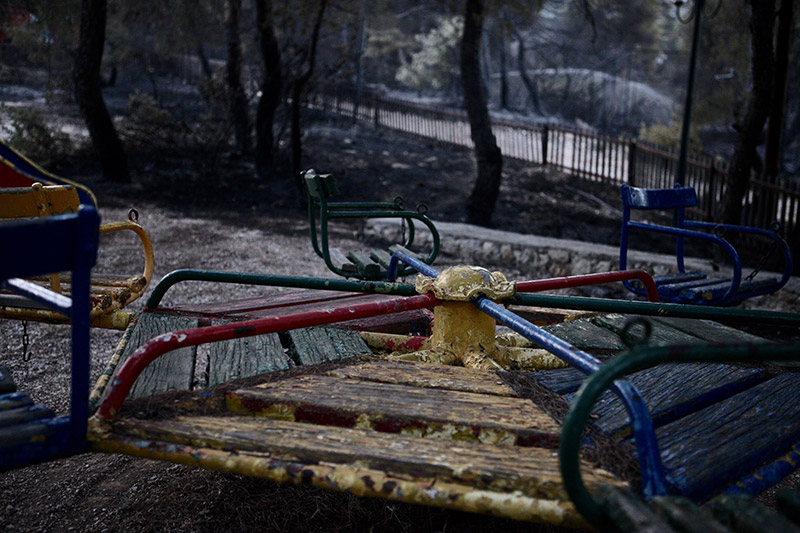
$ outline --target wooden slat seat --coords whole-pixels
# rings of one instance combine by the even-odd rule
[[[800,406],[797,402],[800,392],[800,374],[783,374],[658,429],[657,434],[668,480],[678,492],[700,502],[718,490],[736,482],[744,475],[788,452],[792,446],[800,440]]]
[[[661,301],[699,305],[732,305],[751,297],[776,292],[788,282],[793,268],[793,260],[790,248],[777,229],[763,229],[731,224],[716,224],[685,219],[685,210],[699,205],[695,188],[677,185],[670,189],[645,189],[622,184],[620,188],[623,208],[620,247],[620,270],[627,269],[629,236],[632,231],[645,234],[651,239],[657,236],[673,239],[676,244],[675,251],[677,273],[654,277]],[[744,276],[739,251],[725,238],[726,234],[741,235],[770,241],[770,247],[763,253],[765,258],[775,248],[782,254],[783,272],[780,278],[770,276],[761,278],[754,282]],[[693,242],[714,248],[729,257],[733,273],[728,278],[720,277],[711,278],[701,271],[686,272],[684,257],[684,242]],[[633,220],[633,212],[640,210],[674,210],[674,227]],[[625,286],[637,294],[644,295],[642,284],[635,282],[624,282]],[[759,265],[752,275],[758,273]]]
[[[656,427],[661,426],[720,401],[759,384],[764,376],[764,370],[711,363],[695,363],[678,365],[664,365],[639,372],[630,375],[629,379],[641,394]],[[593,409],[594,425],[607,434],[629,435],[631,431],[627,413],[618,398],[612,392],[606,392],[598,401]]]
[[[409,254],[416,234],[415,222],[425,226],[431,237],[431,245],[424,248],[431,250],[419,256],[423,262],[431,264],[439,253],[439,235],[433,223],[423,212],[406,210],[399,199],[394,202],[335,202],[330,200],[339,194],[339,189],[335,178],[331,175],[319,175],[313,170],[308,170],[302,173],[308,196],[308,213],[311,241],[315,253],[325,261],[327,267],[333,272],[339,275],[369,280],[386,279],[391,253],[399,247]],[[370,218],[395,219],[401,221],[405,228],[403,242],[391,246],[387,249],[361,249],[341,250],[331,244],[329,237],[329,220],[366,219]],[[404,265],[399,265],[397,276],[403,276],[415,273],[413,269]]]

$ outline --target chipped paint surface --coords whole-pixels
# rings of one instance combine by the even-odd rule
[[[356,496],[375,497],[469,512],[488,514],[498,517],[537,522],[584,529],[589,527],[567,499],[527,495],[519,490],[506,491],[478,489],[468,484],[422,476],[409,478],[374,469],[358,461],[348,464],[325,463],[305,464],[294,458],[261,452],[256,454],[226,451],[201,445],[202,441],[191,443],[168,443],[140,437],[122,437],[117,435],[92,444],[95,451],[124,454],[269,479],[278,482],[310,484],[323,488],[350,492]]]
[[[413,361],[488,370],[499,369],[525,369],[536,370],[562,368],[567,366],[560,358],[541,348],[534,348],[532,343],[519,334],[513,333],[496,336],[495,320],[467,301],[445,301],[434,308],[433,332],[428,342],[415,351],[407,349],[412,345],[414,337],[395,336],[399,338],[376,337],[372,339],[374,345],[382,346],[386,349],[397,348],[388,356],[390,360]]]
[[[418,293],[422,294],[432,292],[439,300],[464,301],[469,301],[481,296],[485,296],[493,300],[501,300],[512,297],[516,291],[514,282],[509,282],[501,272],[491,272],[483,267],[473,266],[455,266],[443,270],[436,279],[421,275],[417,278],[415,286]]]

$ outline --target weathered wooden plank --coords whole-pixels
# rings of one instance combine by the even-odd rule
[[[360,293],[351,293],[338,291],[318,290],[302,290],[234,300],[230,301],[182,305],[170,307],[170,310],[179,311],[183,313],[212,315],[211,316],[262,311],[284,307],[309,306],[315,306],[334,304],[342,299],[364,296]]]
[[[333,377],[415,386],[425,388],[434,388],[506,396],[515,396],[514,391],[494,372],[484,370],[444,365],[410,362],[401,362],[378,360],[332,370],[327,374]]]
[[[574,320],[594,315],[594,312],[567,310],[527,306],[509,305],[508,309],[519,316],[540,327],[563,323]]]
[[[383,268],[388,269],[391,259],[391,255],[388,251],[379,249],[375,249],[370,251],[370,258],[382,266]]]
[[[289,458],[308,464],[342,464],[377,470],[411,479],[427,479],[432,483],[461,482],[480,490],[498,490],[508,494],[518,490],[525,495],[554,499],[567,499],[560,477],[557,454],[551,449],[532,447],[522,448],[461,441],[427,439],[356,429],[305,424],[263,418],[184,416],[174,420],[158,421],[122,420],[114,424],[114,433],[197,445],[228,450],[235,449],[239,455],[254,453],[261,457]],[[587,487],[595,487],[600,483],[624,485],[608,473],[584,463],[582,470]]]
[[[196,351],[196,347],[185,347],[166,354],[158,358],[145,369],[136,381],[128,397],[140,397],[149,396],[170,390],[190,390],[193,383]],[[149,340],[159,335],[173,331],[198,327],[198,319],[176,316],[161,315],[152,313],[143,313],[138,319],[135,325],[134,330],[123,354],[118,368],[130,357],[137,348]]]
[[[543,386],[554,393],[563,395],[575,392],[587,377],[586,374],[574,368],[564,368],[560,369],[548,370],[531,373],[528,375],[536,380]]]
[[[29,406],[23,406],[13,409],[0,411],[0,427],[9,427],[40,419],[51,418],[55,416],[54,412],[48,408],[38,405],[33,405]]]
[[[331,325],[331,327],[342,328],[358,331],[380,332],[384,333],[430,335],[433,317],[433,313],[427,309],[421,309],[381,315],[372,317],[336,323]]]
[[[343,270],[347,274],[355,274],[357,271],[357,266],[351,262],[339,248],[331,247],[329,251],[330,258],[333,265]]]
[[[359,274],[368,278],[373,279],[377,277],[381,270],[381,266],[370,258],[371,257],[365,252],[361,250],[350,250],[347,254],[347,258],[355,264]]]
[[[292,314],[386,300],[395,296],[383,294],[350,293],[337,291],[317,290],[305,290],[219,303],[175,306],[167,310],[183,314],[220,319],[239,320]],[[406,333],[415,332],[429,335],[430,312],[424,309],[398,313],[388,314],[370,318],[337,323],[335,327],[340,327],[363,331],[377,331],[395,333]]]
[[[620,340],[618,336],[607,329],[594,324],[590,319],[579,319],[571,321],[544,327],[545,330],[571,344],[575,347],[585,351],[606,353],[617,352],[625,348],[624,344]]]
[[[697,501],[701,501],[711,496],[716,489],[730,485],[762,464],[786,452],[800,437],[800,405],[797,401],[800,391],[800,374],[783,374],[716,404],[658,429],[657,434],[663,460],[668,473],[668,481],[681,493]]]
[[[672,328],[682,331],[709,343],[732,343],[745,342],[758,343],[771,342],[766,339],[710,320],[677,318],[673,317],[652,317],[649,319],[655,323],[664,324]]]
[[[29,446],[39,446],[46,444],[47,438],[55,432],[57,424],[54,424],[54,419],[50,418],[44,418],[18,425],[4,427],[0,427],[0,450],[4,450],[0,456],[7,454],[9,450],[22,445]]]
[[[321,327],[314,327],[294,330],[288,332],[290,354],[297,365],[310,365],[362,355],[372,355],[371,351],[358,333],[350,330]]]
[[[0,411],[4,411],[33,405],[33,402],[28,395],[23,392],[12,392],[0,395]]]
[[[676,329],[664,323],[650,321],[652,329],[648,344],[653,345],[695,344],[705,343],[701,339],[682,331]],[[607,314],[595,316],[592,320],[595,324],[601,327],[606,328],[617,335],[620,335],[626,322],[633,317],[620,314]],[[643,318],[648,321],[649,318],[641,317],[636,318]],[[637,329],[636,334],[640,333]]]
[[[553,419],[529,400],[448,390],[423,388],[400,385],[349,380],[317,375],[308,375],[246,389],[240,389],[227,394],[227,405],[231,411],[326,425],[372,428],[378,431],[396,433],[531,446],[558,446],[559,427]]]
[[[208,379],[208,387],[222,383],[267,372],[288,369],[292,364],[290,358],[285,353],[278,334],[270,334],[251,337],[239,338],[210,344]]]
[[[628,378],[640,393],[647,406],[656,427],[662,426],[690,413],[695,412],[723,399],[727,398],[760,383],[764,373],[762,369],[740,367],[713,363],[691,363],[683,364],[663,365],[632,374]],[[626,410],[615,394],[608,391],[600,397],[593,410],[593,423],[605,433],[628,435],[631,431]]]

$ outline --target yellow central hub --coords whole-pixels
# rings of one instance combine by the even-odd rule
[[[493,347],[495,343],[495,319],[481,311],[471,302],[447,301],[437,306],[434,310],[434,320],[432,336],[432,347],[452,350],[458,353],[473,351],[484,351]]]

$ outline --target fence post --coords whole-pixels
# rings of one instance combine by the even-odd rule
[[[374,126],[377,128],[379,125],[379,99],[376,95],[373,99],[374,113]]]
[[[548,164],[548,148],[549,126],[545,125],[542,131],[542,165],[545,166]]]
[[[635,140],[631,140],[628,145],[628,184],[631,186],[636,186],[636,159],[637,145]]]
[[[716,158],[714,157],[711,161],[710,165],[708,182],[707,215],[707,222],[713,222],[714,218],[714,211],[716,207],[714,188],[715,188],[715,180],[717,172],[716,169]]]

